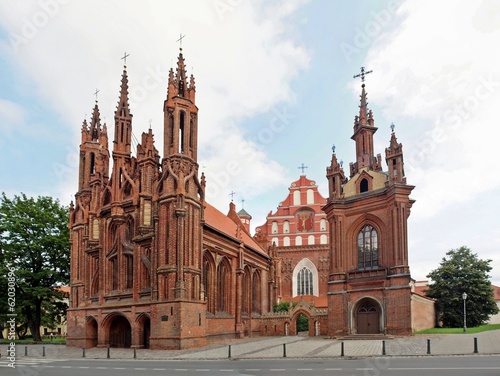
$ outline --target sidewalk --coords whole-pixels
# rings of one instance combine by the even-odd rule
[[[343,348],[345,357],[382,356],[385,343],[385,356],[427,356],[427,346],[430,339],[431,356],[440,355],[469,355],[474,354],[474,338],[477,338],[477,354],[500,354],[500,330],[472,334],[438,335],[419,335],[384,340],[355,340],[343,341],[314,337],[289,336],[285,337],[256,337],[237,340],[228,340],[223,343],[213,344],[206,347],[186,350],[160,350],[136,349],[135,354],[137,359],[177,360],[196,359],[227,359],[231,350],[231,359],[254,358],[280,358],[284,356],[291,358],[324,358],[341,357]],[[17,358],[24,358],[26,353],[29,358],[42,358],[45,350],[45,359],[77,359],[83,357],[83,350],[62,345],[28,345],[18,344],[16,348]],[[112,359],[134,359],[134,354],[134,349],[111,348],[109,352]],[[85,359],[107,359],[108,348],[94,348],[85,350]],[[7,345],[3,344],[0,347],[3,359],[6,355]]]

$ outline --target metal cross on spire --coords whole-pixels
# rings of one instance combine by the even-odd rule
[[[231,201],[235,200],[234,199],[234,195],[237,193],[233,191],[231,191],[229,195],[231,196]]]
[[[305,163],[302,163],[301,166],[300,166],[297,168],[302,170],[302,175],[304,175],[304,173],[305,169],[309,168],[303,164]]]
[[[94,94],[96,98],[95,100],[96,104],[98,101],[98,93],[101,91],[98,89],[97,88]]]
[[[124,51],[124,56],[120,59],[124,60],[124,67],[126,67],[126,60],[129,55],[130,57],[130,54],[128,54],[125,52]]]
[[[365,76],[373,72],[373,70],[367,71],[366,72],[364,67],[360,67],[361,73],[353,76],[353,78],[357,78],[360,77],[363,85],[364,85]]]
[[[392,132],[394,132],[395,126],[396,125],[392,122],[391,121],[391,126],[390,127]]]
[[[186,35],[182,35],[182,33],[180,33],[180,36],[178,40],[176,41],[179,42],[179,50],[182,51],[182,40],[185,36],[186,38]]]

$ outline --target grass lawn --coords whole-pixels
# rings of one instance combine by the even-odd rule
[[[484,325],[476,327],[468,327],[466,333],[463,332],[463,328],[434,328],[415,332],[415,334],[464,334],[468,333],[469,334],[473,334],[486,331],[493,330],[500,330],[500,324],[493,324],[489,325]]]

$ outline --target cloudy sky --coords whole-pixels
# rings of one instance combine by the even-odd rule
[[[127,60],[134,136],[138,137],[151,126],[156,136],[156,145],[162,154],[162,110],[168,69],[177,62],[179,34],[186,35],[182,46],[189,74],[195,73],[199,111],[199,163],[207,178],[207,200],[226,213],[232,190],[239,210],[242,204],[253,217],[253,227],[264,223],[266,215],[286,197],[290,183],[300,177],[299,165],[307,165],[306,176],[316,181],[326,197],[325,170],[330,161],[332,144],[346,165],[355,159],[352,135],[353,119],[359,108],[360,81],[352,79],[362,66],[374,71],[365,79],[369,102],[378,130],[375,136],[376,151],[382,154],[390,139],[390,124],[394,122],[398,139],[404,146],[407,182],[416,186],[412,196],[416,201],[409,221],[410,263],[413,277],[419,280],[436,267],[449,249],[467,245],[482,258],[493,260],[492,282],[500,286],[500,205],[498,163],[500,147],[497,109],[500,102],[500,3],[494,0],[473,1],[429,1],[226,0],[144,1],[120,0],[45,0],[31,1],[3,0],[0,4],[0,189],[10,196],[23,192],[32,196],[51,195],[68,205],[76,191],[78,149],[82,120],[90,117],[97,88],[102,120],[113,125],[113,113],[117,102],[124,51],[130,54]]]

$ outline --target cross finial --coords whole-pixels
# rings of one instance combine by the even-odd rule
[[[334,143],[332,146],[332,152],[335,153],[336,147]]]
[[[233,191],[231,191],[229,195],[231,196],[231,201],[233,201],[234,197],[234,195],[237,193]]]
[[[303,164],[305,163],[302,163],[301,166],[300,166],[297,168],[302,170],[302,175],[304,175],[304,172],[306,168],[309,168]]]
[[[365,78],[366,75],[373,72],[372,70],[368,71],[365,71],[365,68],[363,67],[360,68],[361,72],[362,73],[353,76],[353,78],[357,78],[360,77],[362,82],[363,87],[364,86],[364,82]]]
[[[186,38],[186,35],[182,35],[182,33],[180,33],[180,36],[178,40],[176,41],[179,42],[179,50],[182,51],[182,40],[185,36]]]
[[[390,127],[392,132],[394,132],[395,126],[393,122],[391,122],[391,126]]]
[[[241,200],[242,204],[242,209],[244,209],[244,204],[245,200],[243,199]]]
[[[124,60],[124,68],[126,68],[126,60],[129,55],[130,57],[130,54],[128,54],[125,52],[124,51],[124,56],[120,59]]]
[[[95,100],[96,104],[98,101],[98,93],[101,91],[98,89],[97,88],[94,94],[96,98]]]

